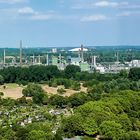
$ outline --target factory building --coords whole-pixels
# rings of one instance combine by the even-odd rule
[[[92,55],[91,52],[88,53],[88,55],[91,54],[87,59],[87,62],[84,57],[86,52],[89,50],[82,45],[78,48],[74,48],[69,50],[69,53],[64,51],[65,50],[61,50],[57,53],[57,49],[50,49],[53,51],[49,52],[48,52],[42,55],[38,53],[38,54],[33,53],[28,56],[27,56],[23,53],[22,46],[22,41],[20,41],[19,46],[19,52],[17,56],[8,56],[7,53],[6,49],[3,49],[2,59],[0,61],[0,68],[8,67],[13,66],[18,67],[16,66],[21,66],[40,65],[56,65],[60,70],[64,70],[65,69],[67,65],[75,65],[80,67],[82,72],[83,71],[93,72],[96,71],[102,73],[117,73],[121,70],[128,70],[131,68],[136,67],[140,67],[140,60],[131,60],[133,61],[123,63],[119,62],[119,56],[117,52],[117,58],[116,62],[98,63],[96,63],[96,59],[100,56],[96,56]],[[57,54],[53,54],[52,54],[52,52],[55,53]],[[68,53],[69,56],[65,55]]]
[[[77,52],[82,51],[87,52],[89,50],[86,48],[76,48],[68,50],[71,52]]]
[[[54,56],[52,56],[52,65],[58,65],[58,57]]]
[[[82,71],[90,71],[90,66],[87,62],[84,62],[80,63],[81,72]]]

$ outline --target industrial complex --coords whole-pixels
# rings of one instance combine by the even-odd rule
[[[25,56],[23,53],[22,41],[20,41],[20,44],[19,55],[15,57],[16,56],[10,56],[6,55],[6,49],[3,49],[3,58],[0,63],[0,68],[8,67],[12,66],[16,67],[21,66],[21,67],[35,65],[56,65],[60,70],[64,70],[67,65],[76,65],[80,67],[81,69],[81,71],[86,71],[90,72],[97,71],[101,73],[116,73],[120,71],[121,70],[128,70],[133,67],[140,67],[140,60],[133,60],[129,62],[121,63],[119,62],[118,53],[116,62],[112,63],[100,64],[102,63],[98,63],[97,64],[96,59],[100,56],[90,55],[89,61],[85,60],[84,55],[89,52],[89,49],[84,47],[82,44],[81,47],[74,48],[67,51],[64,50],[58,51],[57,48],[52,48],[51,52],[46,52],[46,54],[39,55],[35,55]],[[73,56],[69,55],[71,54],[76,54]]]

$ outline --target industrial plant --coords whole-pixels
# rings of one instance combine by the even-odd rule
[[[102,73],[116,73],[122,70],[128,70],[133,67],[140,67],[140,60],[136,60],[134,59],[128,62],[124,62],[124,63],[119,62],[119,56],[118,51],[116,55],[117,57],[116,62],[98,63],[97,60],[100,56],[92,55],[94,54],[89,51],[92,51],[88,48],[81,45],[81,47],[74,48],[67,50],[63,49],[58,51],[58,49],[56,48],[52,48],[51,51],[41,54],[33,54],[27,55],[23,53],[23,45],[22,41],[20,41],[19,46],[19,55],[15,56],[8,56],[6,52],[8,50],[4,48],[3,51],[3,59],[0,60],[0,69],[2,69],[6,67],[12,67],[10,66],[18,67],[18,66],[22,67],[26,67],[34,65],[56,65],[60,70],[64,70],[67,65],[76,65],[80,67],[82,72],[83,71],[92,72],[96,71]],[[91,54],[89,55],[87,60],[87,56],[85,60],[85,56],[87,54]]]

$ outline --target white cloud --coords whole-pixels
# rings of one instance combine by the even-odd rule
[[[103,1],[99,1],[101,2],[96,2],[94,5],[97,7],[118,7],[119,5],[119,3],[115,2]]]
[[[36,12],[30,7],[26,7],[18,9],[18,13],[21,14],[35,14]]]
[[[124,5],[123,7],[123,5],[119,8],[128,9],[135,9],[140,8],[140,4],[127,4],[129,5]]]
[[[31,20],[43,20],[41,21],[46,20],[73,20],[78,19],[76,16],[70,15],[69,16],[56,14],[55,13],[51,13],[47,12],[49,13],[41,13],[35,14],[31,16],[30,17]]]
[[[85,16],[81,18],[81,21],[84,22],[97,21],[107,20],[107,17],[104,15],[91,15],[89,16]]]
[[[36,20],[57,20],[70,19],[74,19],[73,16],[69,16],[61,15],[57,14],[54,10],[50,10],[45,12],[39,11],[37,11],[31,7],[24,7],[20,8],[12,8],[4,9],[0,9],[0,19],[2,14],[2,18],[6,18],[9,20],[10,19],[17,19],[15,20],[19,19]],[[3,17],[3,15],[7,15],[5,16]]]
[[[86,9],[86,6],[85,6],[78,4],[71,7],[73,9]]]
[[[10,4],[23,3],[29,1],[27,0],[0,0],[0,3]]]
[[[42,13],[34,10],[33,8],[29,7],[25,7],[18,9],[18,14],[22,15],[26,15],[28,19],[33,20],[47,20],[52,19],[54,11],[51,11],[53,10],[46,12],[48,13]]]
[[[129,9],[140,8],[140,4],[137,4],[133,2],[130,3],[125,1],[120,2],[114,1],[101,0],[97,2],[93,2],[89,1],[91,2],[86,2],[78,3],[73,6],[72,5],[72,9],[86,9],[101,8],[114,8]]]
[[[72,9],[86,9],[97,8],[110,7],[117,7],[121,4],[123,3],[114,2],[106,1],[101,0],[103,1],[93,2],[80,3],[78,4],[73,6]]]
[[[36,14],[30,17],[32,18],[29,19],[34,20],[48,20],[52,18],[53,16],[49,14]]]
[[[124,12],[117,14],[117,16],[122,17],[127,17],[131,15],[131,12],[129,11],[124,11]]]
[[[116,15],[119,17],[123,17],[134,16],[140,16],[140,11],[124,11]]]
[[[25,17],[30,20],[44,20],[57,19],[61,19],[62,17],[58,15],[55,14],[57,13],[53,10],[50,10],[46,12],[37,11],[35,10],[31,7],[25,7],[18,9],[17,12],[19,15],[21,19],[23,14],[23,18],[25,18]]]

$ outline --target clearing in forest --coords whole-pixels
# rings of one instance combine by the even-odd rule
[[[17,99],[21,97],[22,97],[22,91],[24,87],[22,86],[17,85],[19,84],[5,84],[5,89],[3,84],[2,86],[1,84],[0,88],[0,92],[3,92],[4,94],[3,98],[4,97],[5,98],[9,97],[13,99]],[[58,94],[57,90],[61,88],[64,88],[64,86],[52,87],[47,86],[49,85],[41,85],[44,91],[48,93],[49,94]],[[61,96],[70,96],[78,92],[83,91],[81,92],[86,92],[87,90],[87,88],[83,87],[81,83],[81,90],[79,91],[77,91],[69,89],[65,89],[66,92]]]

